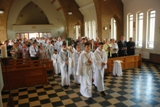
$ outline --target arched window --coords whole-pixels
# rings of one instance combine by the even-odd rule
[[[85,22],[85,36],[88,37],[89,37],[88,32],[88,22]]]
[[[116,41],[117,37],[117,31],[116,20],[113,18],[111,18],[111,38],[114,38]]]
[[[88,23],[89,35],[88,33],[90,39],[92,36],[92,30],[91,21],[89,21]]]
[[[95,40],[96,38],[96,21],[93,20],[92,23],[92,38],[90,38]]]
[[[147,16],[147,34],[146,47],[147,48],[153,49],[154,48],[154,44],[155,30],[155,21],[156,11],[154,10],[150,10],[152,11],[148,11]]]
[[[143,33],[143,13],[141,12],[139,13],[137,13],[137,25],[136,29],[137,27],[136,34],[136,46],[138,47],[142,47]]]
[[[77,40],[80,35],[80,25],[77,25],[76,24],[75,29],[76,38]]]
[[[133,37],[133,14],[129,14],[128,16],[127,14],[127,39],[130,39],[128,38]]]

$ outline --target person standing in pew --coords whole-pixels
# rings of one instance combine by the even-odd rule
[[[100,41],[99,46],[95,51],[93,57],[93,62],[95,66],[94,70],[95,68],[95,72],[94,81],[95,86],[99,92],[100,92],[102,96],[105,96],[105,92],[103,91],[105,91],[104,82],[104,71],[107,67],[107,60],[108,60],[105,50],[103,48],[103,43],[101,42]]]
[[[119,47],[118,54],[120,56],[127,56],[127,41],[126,43],[125,38],[126,37],[122,36],[120,41],[118,41],[118,49]]]
[[[29,50],[30,56],[31,61],[32,60],[38,60],[39,58],[39,50],[37,45],[36,42],[32,42],[34,43],[30,46]]]
[[[54,42],[52,39],[50,46],[49,44],[49,52],[51,57],[50,60],[52,60],[52,56],[54,52],[55,49]]]
[[[135,53],[135,42],[132,41],[132,37],[130,37],[129,40],[129,42],[127,42],[127,54],[130,55],[134,55]]]

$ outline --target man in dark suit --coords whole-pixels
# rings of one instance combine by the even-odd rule
[[[126,37],[122,36],[120,41],[118,41],[118,49],[119,47],[118,54],[120,56],[127,56],[127,41],[126,43],[125,38]]]
[[[130,55],[134,55],[135,53],[135,42],[132,41],[132,38],[129,38],[129,42],[127,42],[127,54]]]

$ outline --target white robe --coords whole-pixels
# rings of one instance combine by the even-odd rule
[[[92,54],[91,52],[87,53],[88,52],[83,51],[80,56],[78,61],[77,74],[78,76],[79,74],[81,79],[80,80],[81,87],[80,85],[80,92],[84,97],[88,97],[86,98],[92,97],[92,66],[93,68],[92,64],[94,63],[89,64],[88,62],[88,58],[91,60],[93,60]]]
[[[50,44],[49,47],[49,52],[52,58],[53,52],[54,54],[55,46],[54,45]]]
[[[51,59],[51,56],[49,50],[50,45],[46,45],[45,48],[46,55],[47,59]]]
[[[94,53],[93,62],[95,66],[94,67],[95,71],[94,69],[95,72],[94,77],[94,83],[98,90],[99,91],[104,91],[105,90],[104,83],[104,79],[103,81],[104,77],[104,70],[108,67],[106,66],[108,65],[102,66],[102,62],[105,63],[107,63],[107,56],[105,51],[103,50],[101,51],[97,48],[95,52]]]
[[[57,74],[61,73],[60,68],[60,64],[59,60],[60,62],[60,58],[59,54],[53,54],[51,58],[51,59],[53,62],[54,70],[55,74]]]
[[[68,51],[64,52],[66,51],[61,50],[59,54],[60,58],[60,62],[61,66],[60,64],[61,72],[61,80],[62,86],[66,85],[70,85],[70,77],[69,68],[69,64],[70,62],[69,61],[71,60],[68,59],[68,65],[64,64],[67,62],[66,57],[67,59],[67,55],[69,59],[71,56],[70,52]]]
[[[64,42],[60,41],[57,41],[55,46],[58,52],[58,54],[61,50],[62,44]]]
[[[79,84],[80,82],[80,76],[79,75],[75,75],[77,74],[77,70],[78,60],[80,56],[81,52],[79,52],[76,50],[73,54],[74,68],[73,72],[74,78],[74,82]]]

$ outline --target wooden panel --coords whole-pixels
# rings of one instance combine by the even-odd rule
[[[137,67],[141,67],[141,55],[139,54],[140,55],[126,56],[122,57],[110,58],[108,60],[107,67],[109,67],[105,70],[105,74],[111,72],[112,72],[113,68],[114,59],[115,60],[121,60],[122,61],[121,66],[122,64],[122,70],[133,68]]]
[[[160,54],[158,54],[150,53],[150,59],[148,59],[152,62],[156,63],[160,63]]]

